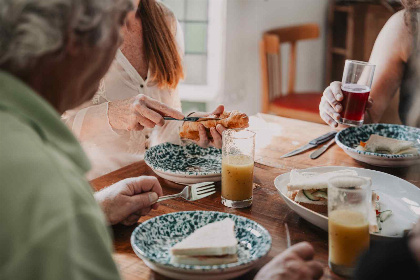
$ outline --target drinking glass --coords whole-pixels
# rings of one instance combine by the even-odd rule
[[[369,233],[369,225],[368,220],[371,203],[372,192],[371,191],[371,181],[362,177],[352,176],[344,176],[340,177],[331,178],[328,183],[328,219],[329,251],[329,267],[337,274],[350,278],[353,274],[355,265],[358,258],[363,251],[368,249],[370,240]]]
[[[342,103],[343,107],[342,116],[340,123],[352,126],[362,126],[364,119],[364,114],[370,92],[375,69],[375,65],[360,61],[350,60],[346,60],[343,75],[341,89],[344,97]]]
[[[253,189],[253,176],[254,164],[255,142],[255,133],[248,130],[228,129],[223,132],[222,137],[223,141],[222,152],[222,185],[221,189],[222,197],[222,204],[228,207],[235,208],[244,208],[252,205]]]

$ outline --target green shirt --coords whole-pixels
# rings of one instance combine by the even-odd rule
[[[78,142],[62,122],[57,112],[44,100],[21,81],[6,73],[0,71],[0,279],[61,279],[119,279],[119,274],[112,257],[112,243],[109,230],[106,226],[104,217],[93,196],[92,190],[84,176],[90,165]]]

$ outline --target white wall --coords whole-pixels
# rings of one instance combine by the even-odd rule
[[[222,92],[214,103],[220,102],[225,104],[228,109],[237,109],[252,115],[260,111],[261,79],[258,45],[264,31],[272,28],[305,23],[318,23],[322,34],[318,40],[311,40],[298,43],[297,60],[297,72],[296,91],[308,90],[319,91],[323,89],[325,62],[325,38],[327,18],[327,0],[227,0],[226,36],[224,86]],[[287,63],[288,47],[282,47],[283,79],[283,87],[286,87],[287,73],[286,69]]]

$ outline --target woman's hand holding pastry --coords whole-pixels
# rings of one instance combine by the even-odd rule
[[[206,127],[205,129],[204,125],[200,124],[199,127],[199,135],[200,139],[194,142],[201,147],[206,148],[210,146],[212,146],[220,149],[222,146],[222,134],[223,132],[226,128],[220,124],[219,124],[215,127],[210,128],[210,133],[213,139],[211,141],[209,138],[207,134]],[[224,112],[224,107],[223,105],[219,105],[213,112],[209,113],[199,112],[192,115],[190,116],[200,117],[213,116],[217,117]]]
[[[169,116],[178,119],[184,118],[184,115],[180,112],[154,99],[142,94],[136,96],[128,99],[109,102],[108,111],[109,122],[112,128],[118,130],[127,130],[129,131],[134,130],[138,131],[147,128],[152,128],[156,126],[164,126],[164,121],[163,116]]]

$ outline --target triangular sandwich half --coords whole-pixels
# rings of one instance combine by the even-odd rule
[[[235,223],[232,219],[228,218],[227,219],[209,224],[198,229],[189,236],[171,248],[172,262],[176,263],[194,265],[214,265],[231,263],[237,261],[237,242],[235,230]]]

